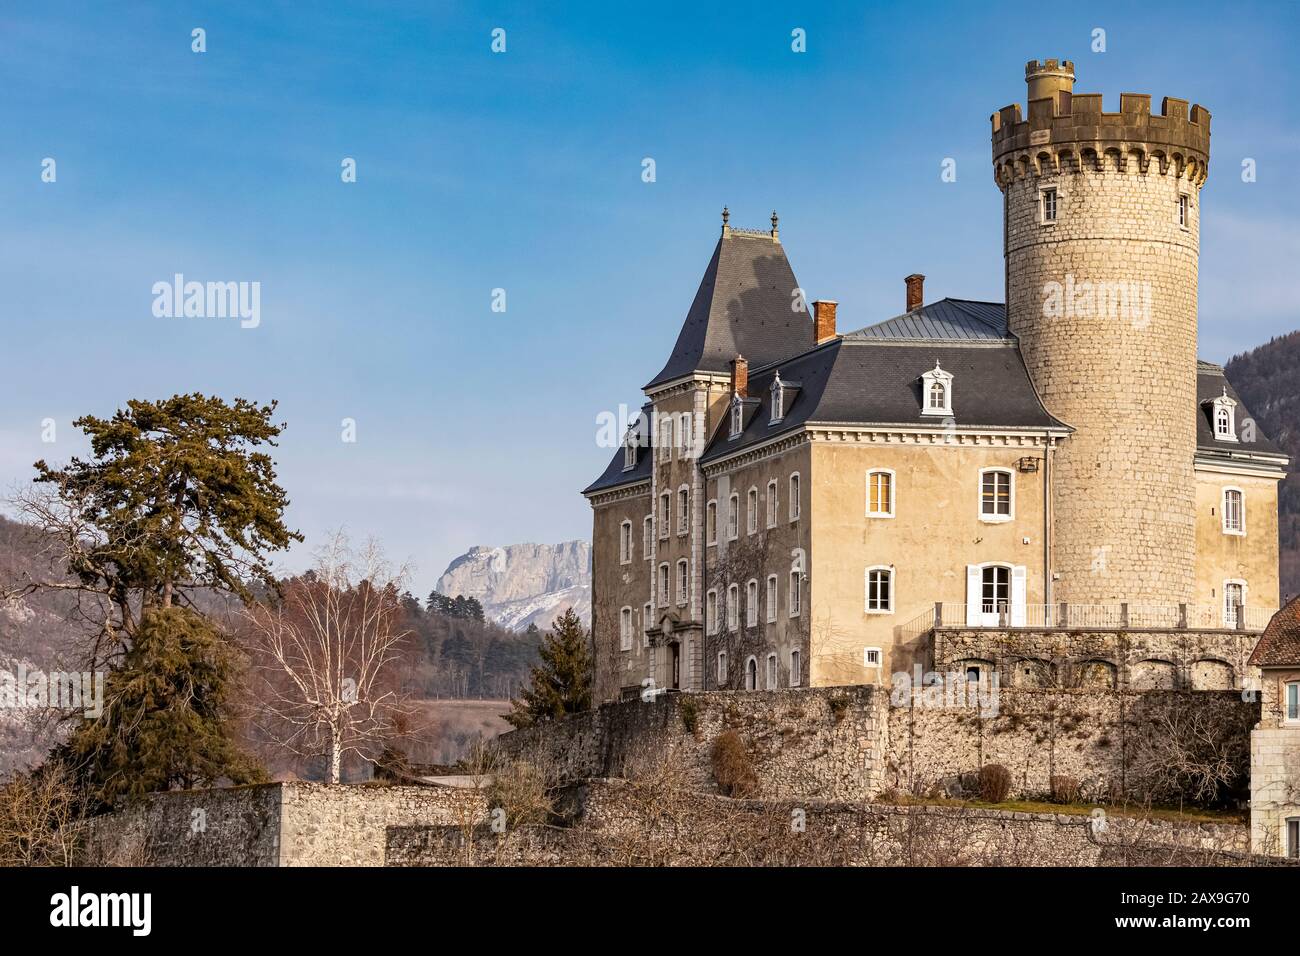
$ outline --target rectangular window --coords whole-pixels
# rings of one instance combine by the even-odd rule
[[[625,564],[630,562],[632,558],[632,526],[630,522],[624,522],[620,527],[620,562]]]
[[[882,659],[882,650],[878,647],[865,647],[863,657],[864,667],[880,667]]]
[[[1227,582],[1224,586],[1224,622],[1226,627],[1237,628],[1241,608],[1245,600],[1245,589],[1243,584],[1239,582]]]
[[[800,651],[796,649],[791,651],[790,656],[790,665],[789,686],[794,687],[799,686],[801,681],[801,658]]]
[[[1286,851],[1287,857],[1293,859],[1300,859],[1300,818],[1293,818],[1286,821],[1287,842]]]
[[[893,610],[892,601],[892,573],[891,569],[874,568],[867,571],[866,603],[866,612],[871,613],[886,613]]]
[[[677,606],[683,606],[687,603],[688,595],[688,586],[689,580],[688,563],[684,558],[677,563]]]
[[[679,429],[679,439],[681,456],[685,461],[692,457],[693,448],[692,423],[693,419],[690,412],[681,414]]]
[[[800,516],[801,512],[800,493],[800,475],[796,473],[790,476],[789,483],[789,517],[791,521],[797,520]]]
[[[630,651],[632,647],[632,634],[633,630],[632,615],[632,611],[630,607],[626,607],[621,610],[620,619],[620,646],[622,651]]]
[[[645,560],[652,560],[653,529],[654,521],[653,516],[647,515],[643,521],[643,553]]]
[[[689,519],[689,491],[684,488],[679,490],[678,495],[678,535],[684,535],[688,533]]]
[[[1237,489],[1225,489],[1223,503],[1223,529],[1225,533],[1238,534],[1244,534],[1244,504],[1243,493]]]
[[[777,481],[769,481],[767,489],[767,500],[766,504],[767,522],[767,528],[774,528],[777,523],[778,508],[777,493]]]
[[[669,603],[669,589],[670,585],[669,574],[669,567],[666,563],[662,563],[659,567],[658,580],[658,603],[660,607],[667,607]]]
[[[1045,189],[1041,191],[1042,203],[1042,221],[1045,223],[1057,221],[1057,208],[1058,206],[1056,189]]]
[[[642,624],[642,647],[649,647],[649,636],[645,629],[651,627],[653,620],[653,608],[650,602],[644,605],[644,614]]]
[[[736,540],[738,536],[738,520],[739,502],[738,495],[734,494],[730,498],[728,512],[728,536],[729,540]]]
[[[766,618],[767,622],[775,622],[777,615],[777,577],[774,575],[768,577],[767,581],[766,598]]]
[[[734,631],[738,625],[738,614],[739,596],[738,586],[733,584],[729,586],[727,593],[727,623],[728,629]]]
[[[719,685],[725,685],[727,678],[727,654],[725,650],[718,653],[717,662],[717,680]]]
[[[758,621],[758,584],[756,580],[752,580],[747,583],[746,600],[746,626],[751,627],[757,626]]]
[[[717,594],[716,590],[709,590],[706,596],[706,632],[711,635],[717,633],[717,626],[718,622],[717,613]]]
[[[706,539],[708,544],[715,544],[717,540],[717,504],[716,500],[712,500],[707,503],[706,510]]]
[[[751,488],[748,493],[747,498],[747,533],[754,534],[758,529],[758,496],[757,489]]]
[[[1189,216],[1189,196],[1186,194],[1181,194],[1178,199],[1178,208],[1177,213],[1179,226],[1185,228],[1189,227],[1190,223]]]
[[[1010,568],[1003,566],[985,567],[981,573],[981,591],[982,614],[1005,614],[1010,606]]]
[[[985,519],[1008,519],[1012,516],[1011,497],[1011,472],[1003,470],[985,470],[981,477],[981,495],[980,516]]]
[[[669,522],[671,503],[671,496],[667,491],[660,495],[659,501],[660,505],[658,517],[659,531],[659,536],[661,540],[666,540],[669,535]]]
[[[892,484],[893,474],[888,471],[880,470],[868,472],[868,490],[867,515],[878,517],[892,517],[894,513],[894,502],[892,490]]]
[[[1286,719],[1289,721],[1300,721],[1300,682],[1293,682],[1285,685],[1286,689]]]
[[[766,689],[773,690],[777,688],[778,675],[777,664],[777,658],[775,654],[770,654],[767,659],[766,676]]]
[[[791,618],[799,616],[801,604],[801,576],[799,571],[791,571],[790,575],[788,595],[788,613]]]

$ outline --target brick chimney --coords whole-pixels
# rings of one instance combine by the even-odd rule
[[[742,398],[747,398],[748,376],[748,361],[742,356],[738,355],[731,363],[731,389],[732,393]]]
[[[814,344],[818,345],[828,340],[836,337],[836,316],[837,302],[833,300],[818,300],[813,302],[814,318]]]
[[[924,301],[923,288],[925,276],[920,274],[912,274],[905,277],[906,289],[906,311],[911,312],[921,307]]]

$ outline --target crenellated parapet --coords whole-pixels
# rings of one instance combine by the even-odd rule
[[[1121,93],[1120,112],[1104,112],[1101,94],[1073,94],[1074,69],[1070,60],[1030,60],[1025,69],[1029,90],[1029,116],[1025,118],[1018,103],[1009,105],[991,115],[994,174],[1000,189],[1020,177],[1109,169],[1146,175],[1151,172],[1183,178],[1199,188],[1208,176],[1210,136],[1210,112],[1198,104],[1189,108],[1187,100],[1164,97],[1159,114],[1152,114],[1150,94]]]

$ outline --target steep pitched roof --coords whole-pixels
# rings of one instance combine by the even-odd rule
[[[1273,616],[1248,660],[1249,665],[1262,667],[1281,666],[1300,666],[1300,597],[1291,600]]]
[[[585,495],[623,485],[649,480],[651,473],[653,458],[653,449],[649,447],[648,437],[643,433],[639,433],[641,445],[638,449],[636,464],[630,469],[624,470],[625,453],[622,444],[618,447],[606,468],[599,477],[581,492]],[[646,403],[641,410],[645,417],[635,424],[648,423],[653,410],[653,405]]]
[[[743,354],[752,368],[781,360],[806,349],[812,340],[811,320],[807,312],[792,309],[797,282],[781,244],[766,233],[729,229],[719,240],[666,365],[645,388],[649,389],[697,371],[727,373],[731,359]]]
[[[1253,423],[1253,441],[1245,441],[1243,423],[1252,416],[1220,366],[1201,359],[1197,364],[1197,450],[1200,455],[1236,456],[1256,454],[1284,456],[1284,452]],[[1228,396],[1238,403],[1235,418],[1239,442],[1228,441],[1217,438],[1213,424],[1213,400],[1223,395],[1226,390]]]

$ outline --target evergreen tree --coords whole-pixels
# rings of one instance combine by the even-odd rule
[[[533,667],[531,673],[531,686],[522,691],[519,698],[512,701],[512,712],[502,717],[517,728],[551,720],[590,709],[592,698],[592,659],[588,632],[571,608],[553,622],[552,630],[543,641],[539,650],[540,664]]]
[[[106,676],[102,715],[85,719],[50,757],[67,766],[92,800],[107,805],[160,790],[209,786],[224,780],[236,784],[256,782],[265,777],[260,767],[232,741],[231,695],[239,664],[225,640],[204,618],[187,608],[149,609],[118,666]]]

